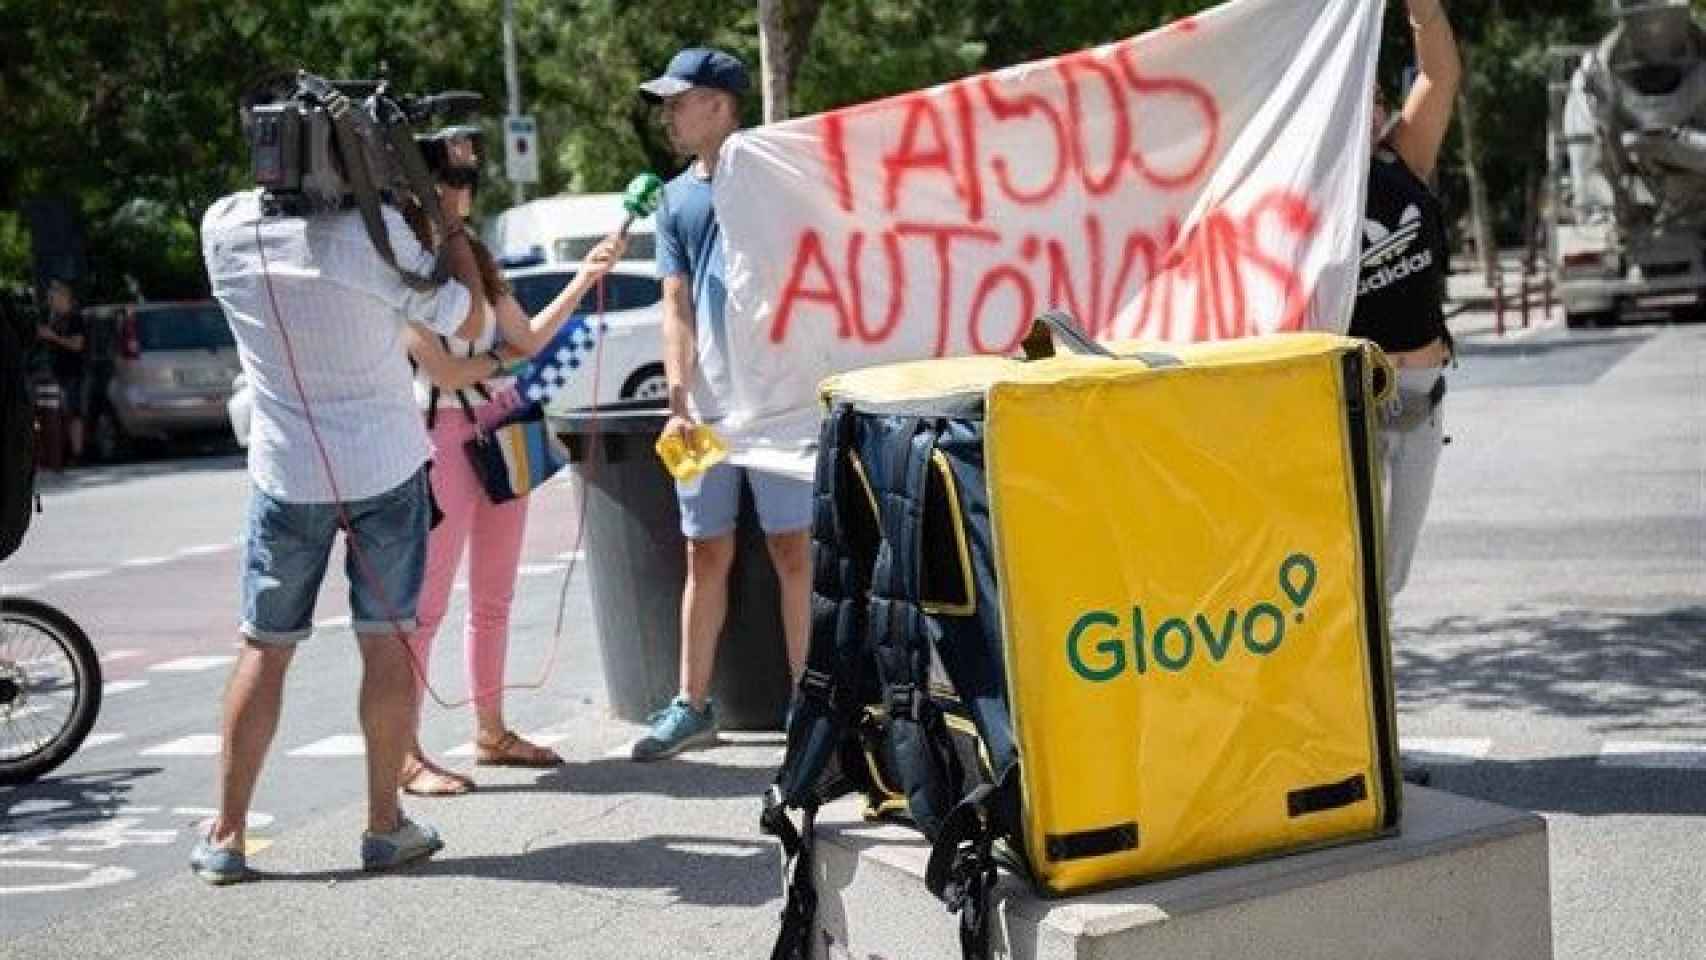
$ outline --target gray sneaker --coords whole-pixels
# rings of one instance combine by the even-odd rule
[[[228,885],[249,880],[253,876],[246,866],[246,859],[243,852],[214,845],[210,839],[203,837],[193,849],[190,860],[191,871],[199,878],[210,885],[219,886]]]
[[[425,859],[442,849],[444,844],[434,829],[400,816],[399,826],[393,831],[381,835],[364,831],[361,844],[362,869],[369,872],[389,870]]]
[[[718,738],[714,704],[708,699],[703,709],[695,710],[686,698],[678,696],[666,708],[651,715],[648,719],[652,726],[650,732],[634,743],[630,757],[637,761],[651,761],[671,756],[686,749],[714,744]]]

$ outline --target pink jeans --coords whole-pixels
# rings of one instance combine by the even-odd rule
[[[474,473],[463,446],[476,432],[460,406],[440,408],[430,434],[433,445],[432,490],[445,519],[430,533],[425,574],[417,611],[419,626],[410,641],[421,669],[417,692],[424,679],[434,637],[446,613],[455,576],[466,544],[469,552],[469,596],[464,634],[467,671],[476,704],[483,709],[501,704],[510,615],[526,520],[526,496],[497,506],[491,502]],[[510,389],[494,395],[492,402],[473,408],[481,426],[489,426],[521,405],[516,392]]]

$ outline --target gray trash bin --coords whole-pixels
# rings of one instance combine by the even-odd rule
[[[640,404],[622,404],[551,418],[552,427],[572,452],[572,466],[584,490],[586,562],[608,696],[614,715],[629,722],[643,722],[649,713],[666,705],[679,689],[680,610],[687,563],[673,481],[655,454],[654,443],[668,417],[665,409],[650,401]],[[791,688],[778,603],[778,586],[748,489],[743,488],[736,556],[731,574],[728,616],[717,651],[712,690],[723,729],[780,730]]]

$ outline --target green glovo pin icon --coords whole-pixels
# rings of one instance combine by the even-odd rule
[[[1279,571],[1279,580],[1281,589],[1297,609],[1295,613],[1295,622],[1301,624],[1304,620],[1303,608],[1312,594],[1316,584],[1317,573],[1314,561],[1305,554],[1297,553],[1288,557],[1282,564]]]

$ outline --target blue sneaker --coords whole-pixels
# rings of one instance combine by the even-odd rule
[[[253,875],[246,866],[246,858],[242,851],[220,847],[213,844],[205,835],[197,843],[191,854],[190,867],[196,876],[210,885],[219,886],[234,884],[250,879]]]
[[[401,816],[398,828],[386,834],[363,833],[361,845],[362,869],[371,872],[394,869],[428,858],[443,848],[444,844],[434,829]]]
[[[714,704],[708,699],[703,709],[695,710],[685,697],[678,696],[666,708],[651,715],[648,720],[652,725],[650,732],[634,743],[630,757],[637,761],[651,761],[671,756],[685,749],[714,744],[717,738]]]

